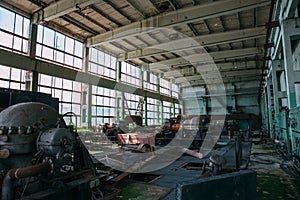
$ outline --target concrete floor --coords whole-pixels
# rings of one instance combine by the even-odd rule
[[[275,150],[273,144],[262,143],[257,145],[253,144],[252,147],[250,159],[249,168],[255,170],[257,173],[257,200],[270,200],[268,199],[277,200],[300,200],[300,187],[299,178],[296,178],[295,174],[292,175],[293,171],[291,167],[291,162],[284,160],[282,156]]]
[[[243,143],[243,161],[250,157],[250,160],[248,168],[257,171],[257,200],[293,200],[300,199],[300,185],[296,178],[287,173],[282,168],[288,169],[291,163],[284,160],[275,150],[272,144],[267,144],[263,143],[259,144],[247,143]],[[184,154],[183,156],[168,166],[160,170],[150,173],[157,176],[153,181],[148,182],[133,180],[126,180],[125,183],[121,184],[119,188],[124,190],[126,195],[128,196],[128,188],[132,191],[138,190],[140,189],[147,192],[138,193],[135,197],[124,197],[124,193],[120,195],[117,199],[146,200],[158,199],[169,200],[175,200],[175,189],[177,181],[187,181],[197,179],[199,178],[201,171],[197,170],[187,170],[181,166],[183,166],[188,163],[203,163],[204,159],[198,159]],[[231,144],[215,150],[210,153],[206,158],[213,154],[225,155],[227,162],[225,168],[235,168],[234,150],[234,146]],[[152,193],[148,191],[156,191]]]

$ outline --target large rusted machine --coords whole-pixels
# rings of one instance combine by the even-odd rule
[[[75,128],[67,126],[64,120],[54,108],[45,104],[29,102],[17,104],[9,107],[0,112],[0,164],[1,200],[24,199],[100,199],[103,195],[102,188],[106,178],[98,173],[87,150],[82,143],[79,138]]]

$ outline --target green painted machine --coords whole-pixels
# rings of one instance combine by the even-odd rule
[[[298,171],[300,171],[300,107],[297,107],[290,110],[288,109],[281,109],[281,111],[276,115],[275,119],[276,119],[275,123],[274,138],[277,144],[278,149],[287,157],[293,160],[294,164]]]

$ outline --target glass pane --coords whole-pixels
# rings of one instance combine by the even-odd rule
[[[105,55],[105,66],[110,67],[110,62],[111,64],[110,59],[110,55],[106,54]]]
[[[90,63],[90,70],[89,68],[90,72],[97,73],[97,65],[92,63]]]
[[[44,39],[43,43],[49,46],[54,47],[54,31],[46,27],[44,27],[44,36],[43,40]]]
[[[46,86],[51,86],[52,82],[52,77],[47,75],[41,74],[40,79],[40,83],[38,84]]]
[[[67,54],[65,54],[65,62],[64,63],[68,65],[73,66],[73,56],[71,56]]]
[[[62,79],[60,78],[54,77],[53,80],[53,86],[57,88],[62,88]]]
[[[81,69],[82,69],[82,60],[78,58],[74,58],[74,67]]]
[[[0,28],[6,30],[10,32],[13,32],[14,25],[15,15],[14,13],[1,7],[0,8]]]
[[[7,67],[0,65],[0,78],[9,79],[10,75],[10,67]],[[3,87],[2,85],[1,87]]]
[[[93,48],[90,48],[91,52],[90,53],[90,60],[97,63],[97,50]]]
[[[5,88],[9,88],[9,81],[6,81],[0,80],[0,87]]]
[[[14,37],[13,48],[13,49],[21,51],[22,49],[22,39],[18,37]]]
[[[80,105],[78,105],[72,104],[72,113],[73,111],[76,115],[80,115],[81,113]],[[79,122],[78,120],[77,123]]]
[[[99,51],[99,56],[98,60],[99,58],[98,62],[99,64],[104,65],[105,65],[105,61],[104,54],[103,52]]]
[[[22,29],[23,17],[22,17],[18,15],[16,15],[15,34],[19,35],[20,36],[24,35],[22,33]]]
[[[72,81],[67,80],[63,80],[63,88],[66,89],[72,90]]]
[[[30,20],[26,18],[22,18],[24,19],[23,26],[23,35],[25,38],[29,38],[29,32]]]
[[[64,63],[64,53],[57,51],[55,51],[54,55],[55,53],[55,61],[59,62],[60,63]]]
[[[12,68],[11,69],[11,80],[13,80],[20,81],[21,77],[21,70],[20,69]]]
[[[53,93],[54,97],[59,98],[60,102],[62,98],[62,90],[55,89],[54,94]]]
[[[25,39],[22,40],[23,44],[23,50],[22,51],[26,53],[28,52],[28,40],[23,40]]]
[[[81,83],[79,82],[73,82],[73,89],[74,91],[78,91],[81,92]]]
[[[42,43],[43,35],[43,31],[44,27],[40,25],[38,27],[37,38],[37,42]]]
[[[11,48],[12,46],[13,36],[11,35],[0,31],[0,45]]]
[[[51,94],[51,88],[41,87],[39,87],[39,91],[43,93],[46,93]]]
[[[76,92],[73,92],[72,97],[72,102],[75,103],[80,103],[81,101],[81,94]]]
[[[77,41],[75,41],[75,55],[81,57],[83,57],[83,44]]]
[[[117,61],[115,57],[111,56],[111,64],[110,65],[112,69],[116,69],[116,63]]]
[[[63,103],[61,103],[61,113],[63,114],[71,111],[71,104]],[[67,119],[66,117],[65,119]]]
[[[71,54],[73,54],[74,46],[74,40],[68,37],[66,37],[66,46],[65,51]]]
[[[53,57],[54,50],[44,46],[42,50],[42,57],[50,60],[54,60]]]
[[[69,102],[71,102],[71,97],[72,93],[68,91],[63,91],[62,94],[62,101]]]
[[[55,47],[58,49],[63,51],[65,46],[65,37],[64,35],[57,32],[56,31],[55,42]]]
[[[36,55],[37,57],[41,57],[42,47],[41,45],[37,44],[36,49]]]
[[[10,85],[10,89],[14,89],[18,90],[22,89],[20,87],[20,83],[11,82]]]

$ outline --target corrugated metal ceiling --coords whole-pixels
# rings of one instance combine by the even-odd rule
[[[170,60],[168,68],[148,68],[156,73],[161,73],[164,78],[176,80],[181,76],[187,77],[196,75],[196,67],[189,64],[178,65],[176,57],[194,55],[204,51],[199,48],[182,45],[172,52],[148,48],[156,48],[165,43],[170,44],[180,41],[184,37],[195,39],[203,37],[204,48],[208,53],[223,52],[228,53],[228,58],[222,56],[215,60],[218,66],[227,65],[226,71],[220,70],[225,82],[238,81],[259,80],[259,69],[263,62],[263,50],[265,39],[265,32],[264,27],[268,19],[270,7],[270,1],[264,0],[243,0],[239,1],[229,0],[143,0],[139,1],[131,0],[78,0],[74,1],[64,0],[57,1],[51,0],[2,0],[2,5],[21,10],[34,18],[37,23],[43,23],[48,26],[84,42],[91,46],[101,49],[135,65],[151,66],[162,61]],[[253,54],[241,54],[234,50],[244,50],[258,48]],[[181,73],[168,73],[171,69]],[[250,68],[245,67],[246,63],[252,63]],[[147,26],[156,28],[145,31]],[[247,33],[248,29],[255,29],[254,31]],[[207,40],[211,41],[208,45],[204,44]],[[198,84],[195,79],[191,83]],[[123,31],[128,32],[122,37]],[[135,30],[139,27],[144,29]]]

